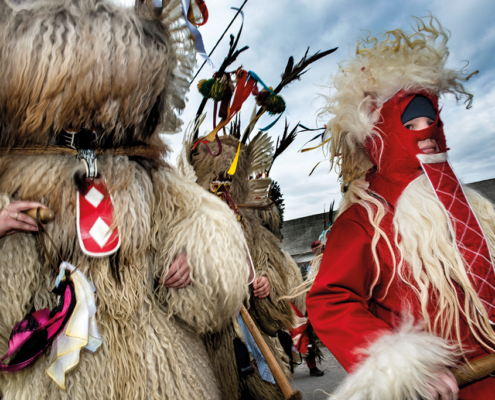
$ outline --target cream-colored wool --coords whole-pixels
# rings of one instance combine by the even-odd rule
[[[410,184],[399,197],[394,216],[393,225],[396,237],[393,244],[379,227],[384,216],[388,210],[384,202],[366,192],[368,185],[364,180],[356,180],[350,184],[342,202],[341,211],[355,203],[365,207],[375,230],[372,247],[376,270],[375,283],[380,278],[381,266],[376,251],[376,245],[380,239],[385,242],[394,259],[394,269],[389,286],[396,275],[413,289],[418,298],[427,330],[455,343],[460,347],[461,340],[457,321],[461,313],[468,317],[467,321],[474,336],[490,350],[495,344],[495,338],[486,313],[467,276],[463,259],[457,247],[454,232],[450,218],[442,203],[437,199],[426,176],[422,175]],[[463,187],[467,197],[483,229],[491,254],[495,254],[495,209],[489,201],[472,189]],[[434,291],[440,312],[432,321],[426,309],[433,300],[430,290]],[[460,305],[452,282],[459,284],[469,301]],[[395,257],[393,249],[398,249],[398,258]],[[371,285],[370,296],[373,290]]]
[[[103,339],[103,348],[94,355],[83,351],[81,362],[68,377],[66,394],[56,388],[44,371],[45,357],[24,372],[4,375],[3,395],[6,400],[16,392],[29,394],[30,398],[86,398],[148,398],[156,396],[163,398],[216,398],[216,384],[203,346],[196,334],[219,330],[237,311],[246,295],[248,274],[242,231],[225,204],[196,185],[185,182],[170,168],[159,168],[149,173],[126,157],[103,157],[99,159],[102,175],[116,178],[109,181],[122,242],[119,254],[121,286],[112,277],[108,258],[88,258],[80,250],[75,227],[75,187],[72,176],[82,168],[78,160],[68,156],[34,156],[24,158],[0,157],[0,190],[19,198],[45,201],[56,213],[55,221],[46,226],[63,258],[77,266],[97,286],[98,326]],[[36,235],[19,233],[0,239],[0,303],[2,307],[0,326],[0,349],[4,353],[11,328],[32,308],[53,307],[55,298],[50,292],[57,274],[37,248]],[[185,252],[191,269],[192,283],[184,289],[155,288],[157,280],[180,252]],[[51,257],[56,258],[56,252],[51,249]]]
[[[248,293],[247,245],[241,227],[225,204],[176,172],[162,160],[113,156],[110,152],[98,157],[98,172],[105,179],[115,209],[113,225],[118,226],[121,242],[120,250],[110,257],[90,258],[81,251],[76,231],[76,182],[84,175],[84,164],[75,157],[67,155],[5,155],[0,157],[0,207],[7,205],[9,200],[31,200],[43,202],[55,212],[55,220],[46,225],[56,247],[43,237],[53,260],[69,262],[78,267],[96,286],[97,324],[104,343],[95,353],[82,352],[80,361],[66,377],[66,391],[59,389],[46,374],[47,358],[45,354],[31,366],[19,372],[0,374],[0,398],[47,399],[220,399],[219,388],[200,335],[222,330],[236,314]],[[172,108],[183,108],[194,57],[193,43],[182,19],[179,0],[164,0],[163,13],[156,18],[151,1],[140,1],[135,9],[127,9],[105,0],[0,0],[0,146],[30,146],[46,143],[55,145],[62,130],[94,132],[96,148],[143,145],[164,151],[166,147],[159,138],[159,130],[174,131],[181,125]],[[5,353],[12,327],[33,309],[53,308],[57,301],[51,292],[58,274],[47,260],[37,234],[17,233],[0,239],[0,353]],[[167,273],[174,259],[181,253],[186,254],[191,274],[191,284],[180,290],[166,288],[157,281]]]
[[[395,212],[393,223],[396,234],[395,243],[400,250],[401,257],[397,266],[398,276],[414,290],[420,302],[422,314],[428,331],[437,333],[446,340],[455,342],[461,348],[461,336],[458,323],[461,315],[465,318],[474,336],[492,351],[495,346],[495,336],[486,311],[474,288],[466,271],[466,265],[456,243],[455,232],[448,212],[436,196],[427,177],[422,175],[410,184],[400,196]],[[495,249],[495,211],[491,203],[470,188],[466,193],[468,200],[473,206],[473,210],[479,219],[493,256]],[[431,319],[427,311],[433,300],[437,308],[436,318]],[[460,286],[467,300],[461,304],[459,300],[455,284]]]
[[[324,139],[329,140],[328,149],[332,165],[341,176],[343,188],[352,180],[362,177],[371,165],[363,146],[367,138],[380,135],[379,126],[375,126],[378,122],[382,105],[399,90],[412,91],[426,90],[438,95],[453,93],[458,100],[466,98],[467,108],[471,106],[473,96],[465,91],[463,84],[471,76],[465,70],[458,71],[450,69],[445,66],[449,54],[447,44],[450,33],[443,28],[436,18],[428,17],[423,19],[415,18],[412,33],[406,33],[398,29],[384,32],[378,37],[368,36],[357,44],[355,58],[341,63],[339,72],[332,78],[331,95],[324,98],[328,101],[321,114],[330,116]]]
[[[286,258],[280,248],[280,239],[263,226],[258,211],[248,208],[239,208],[243,218],[240,224],[245,236],[257,276],[266,276],[270,283],[270,295],[264,299],[257,299],[251,291],[249,310],[263,337],[285,374],[290,377],[289,361],[277,337],[269,337],[279,329],[290,328],[292,324],[292,310],[288,301],[280,299],[288,293],[289,284]],[[193,152],[191,140],[185,142],[178,163],[182,173],[203,187],[207,196],[214,196],[210,191],[210,183],[216,180],[231,180],[231,194],[237,204],[253,203],[257,196],[263,199],[257,202],[266,202],[262,197],[267,195],[268,186],[263,178],[258,182],[249,181],[249,176],[267,167],[271,158],[272,145],[265,134],[258,134],[247,146],[242,143],[236,173],[232,176],[227,174],[237,150],[239,142],[234,136],[221,136],[222,154],[217,157],[212,157],[202,143]],[[257,372],[239,381],[235,373],[236,369],[235,356],[233,352],[226,351],[225,345],[230,347],[233,339],[232,328],[227,328],[220,334],[206,335],[204,339],[211,361],[215,368],[218,379],[230,381],[221,383],[222,400],[239,399],[242,392],[256,399],[284,399],[283,395],[278,387],[262,380]],[[218,153],[218,146],[216,142],[207,144],[214,155]],[[194,168],[195,177],[193,177],[188,163]],[[239,387],[238,393],[233,391],[232,387]]]
[[[422,331],[422,327],[414,326],[412,317],[404,317],[401,327],[395,332],[383,335],[373,341],[368,348],[362,351],[364,359],[328,399],[333,400],[391,400],[406,399],[411,400],[432,399],[429,389],[437,390],[446,384],[441,379],[440,373],[445,372],[448,367],[455,365],[456,358],[452,348],[442,339]]]

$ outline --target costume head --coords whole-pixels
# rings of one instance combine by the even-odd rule
[[[245,207],[254,208],[267,206],[269,202],[267,197],[272,180],[262,175],[271,166],[273,154],[273,143],[268,134],[260,132],[248,144],[242,143],[238,126],[235,122],[231,127],[230,134],[221,136],[216,141],[206,144],[201,142],[193,149],[193,137],[186,137],[179,163],[179,167],[184,170],[192,167],[195,171],[191,171],[200,186],[222,198],[239,217],[241,216],[240,208]],[[228,173],[234,160],[239,149],[235,173],[231,174]]]
[[[365,141],[365,150],[373,166],[366,176],[366,180],[370,183],[370,189],[384,197],[390,204],[395,205],[398,198],[408,184],[423,173],[417,154],[421,153],[418,143],[429,138],[434,139],[438,144],[441,152],[447,152],[446,141],[443,131],[443,124],[438,113],[438,97],[428,92],[423,92],[423,96],[418,95],[417,92],[407,93],[401,90],[385,103],[381,109],[380,118],[376,125],[379,135],[372,137]],[[428,128],[420,130],[409,130],[403,124],[414,118],[409,118],[408,115],[417,117],[421,114],[425,114],[422,109],[408,107],[414,99],[424,99],[431,104],[432,110],[427,109],[429,115],[433,116],[433,123]],[[428,104],[421,102],[422,107]]]
[[[0,87],[0,146],[34,144],[54,144],[65,141],[62,137],[68,132],[78,132],[77,138],[95,148],[113,147],[149,143],[163,131],[176,132],[181,124],[172,110],[185,107],[185,94],[188,89],[188,79],[195,61],[194,46],[184,23],[180,21],[180,2],[173,0],[163,1],[163,9],[154,9],[152,0],[137,0],[135,8],[125,8],[108,1],[97,0],[21,1],[1,0],[0,5]]]
[[[416,156],[417,142],[427,137],[436,137],[442,153],[447,150],[439,112],[434,124],[425,131],[413,131],[405,129],[400,118],[415,94],[420,94],[430,99],[436,111],[438,111],[438,96],[447,93],[453,93],[457,99],[466,98],[466,104],[470,108],[473,96],[465,91],[462,83],[470,78],[461,71],[454,71],[445,67],[448,54],[447,42],[448,34],[434,17],[428,17],[427,21],[417,18],[414,32],[408,35],[399,29],[382,33],[383,40],[371,37],[358,43],[355,58],[341,64],[339,74],[333,79],[333,87],[337,92],[331,97],[326,110],[333,116],[327,125],[326,135],[329,139],[329,149],[332,162],[340,168],[343,189],[352,181],[365,176],[369,172],[367,179],[373,186],[374,180],[378,191],[391,184],[400,186],[399,193],[378,193],[384,197],[390,197],[393,203],[406,185],[421,173]]]

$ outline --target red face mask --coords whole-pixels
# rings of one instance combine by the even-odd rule
[[[400,90],[396,95],[387,101],[381,109],[381,120],[376,124],[375,129],[379,134],[365,142],[365,149],[370,160],[375,166],[367,175],[366,179],[370,184],[370,189],[384,198],[394,207],[398,198],[406,187],[423,172],[419,161],[416,155],[422,153],[417,142],[430,138],[435,139],[442,154],[447,151],[445,136],[443,132],[443,124],[439,116],[437,96],[427,92],[406,93]],[[435,122],[427,128],[422,130],[409,130],[401,123],[401,116],[412,99],[419,94],[429,98],[437,114]]]

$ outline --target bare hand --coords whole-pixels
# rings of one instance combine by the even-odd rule
[[[430,398],[437,400],[458,400],[459,390],[456,379],[450,371],[446,370],[438,374],[438,376],[442,381],[442,386],[438,388],[434,388],[430,389]]]
[[[180,289],[186,287],[191,282],[190,273],[190,268],[187,262],[186,255],[182,253],[176,257],[168,272],[166,276],[162,277],[159,281],[159,283],[164,285],[169,288]]]
[[[267,277],[263,276],[262,277],[258,277],[253,281],[254,295],[260,299],[265,298],[270,294],[270,284]]]
[[[0,211],[0,237],[13,234],[19,231],[38,231],[37,223],[34,219],[21,212],[34,208],[47,208],[46,206],[40,203],[32,201],[15,201],[10,203],[10,205]]]

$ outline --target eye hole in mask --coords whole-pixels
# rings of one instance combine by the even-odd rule
[[[416,95],[409,103],[404,111],[401,116],[401,122],[407,129],[411,129],[415,130],[424,129],[434,123],[437,118],[437,113],[431,101],[427,97],[420,95]],[[416,120],[423,117],[427,119],[424,120]],[[414,128],[418,126],[421,128]]]

